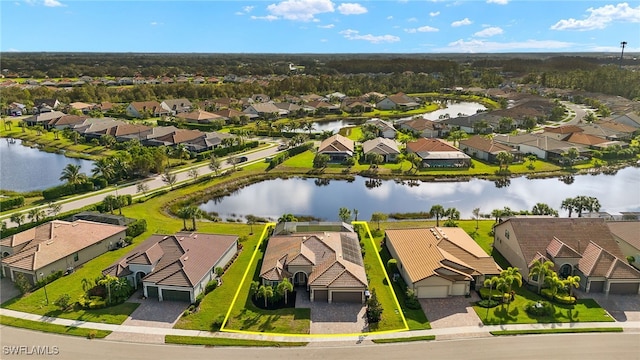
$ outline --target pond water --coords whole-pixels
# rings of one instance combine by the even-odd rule
[[[479,207],[482,213],[489,213],[494,209],[507,206],[514,210],[530,210],[538,202],[546,203],[560,212],[561,217],[568,215],[559,209],[563,199],[580,195],[597,197],[601,204],[601,211],[616,213],[623,211],[640,211],[640,168],[625,168],[613,175],[580,175],[575,177],[572,184],[568,185],[556,178],[540,179],[529,179],[522,177],[511,179],[509,186],[499,187],[492,181],[476,179],[466,182],[420,182],[412,186],[394,181],[372,181],[358,176],[353,182],[335,180],[324,182],[319,179],[308,179],[298,178],[267,180],[244,188],[229,196],[212,200],[200,205],[201,209],[208,212],[217,212],[222,219],[243,217],[249,214],[274,219],[285,213],[312,216],[328,221],[338,220],[338,209],[342,207],[359,210],[359,220],[369,220],[373,212],[413,212],[428,211],[433,204],[440,204],[445,208],[456,207],[464,218],[471,218],[473,209]]]
[[[434,121],[441,119],[440,117],[448,115],[450,119],[453,118],[461,116],[468,116],[476,114],[478,110],[486,110],[485,106],[481,104],[473,102],[448,102],[446,108],[423,114],[423,118]]]
[[[5,138],[0,140],[0,189],[24,192],[36,190],[43,190],[64,183],[59,178],[63,169],[69,164],[80,165],[83,173],[90,174],[93,165],[93,161],[69,158],[61,154],[49,153],[22,145],[21,140],[17,139],[13,142]]]

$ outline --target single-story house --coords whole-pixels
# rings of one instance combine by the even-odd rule
[[[459,146],[460,150],[473,157],[492,163],[497,163],[497,155],[502,152],[507,152],[512,154],[515,156],[517,150],[508,146],[498,143],[479,135],[474,135],[467,139],[459,140]]]
[[[511,265],[519,268],[524,280],[536,284],[537,279],[529,279],[529,270],[536,260],[551,260],[555,265],[555,269],[560,277],[575,275],[580,276],[580,288],[586,292],[601,292],[607,294],[640,294],[640,271],[630,266],[605,221],[600,218],[561,218],[542,216],[515,216],[507,219],[494,227],[494,248],[499,251]]]
[[[194,303],[197,296],[204,291],[207,283],[217,278],[215,268],[224,268],[233,258],[237,254],[238,236],[185,232],[181,232],[174,235],[154,234],[110,266],[102,271],[103,274],[126,278],[136,288],[142,287],[144,296],[162,301],[167,300],[185,301]]]
[[[397,157],[400,153],[400,151],[397,144],[394,140],[385,138],[378,137],[364,142],[362,146],[364,156],[370,153],[375,153],[383,156],[385,162],[392,162],[397,160]]]
[[[430,228],[394,229],[385,231],[385,244],[392,258],[396,259],[398,271],[408,288],[412,289],[418,298],[442,298],[450,296],[460,296],[469,294],[471,290],[477,289],[483,286],[485,278],[498,275],[502,269],[495,262],[465,231],[459,228],[447,228],[434,227]]]
[[[67,128],[72,128],[77,125],[82,124],[85,120],[89,118],[88,116],[84,115],[66,115],[59,118],[56,118],[48,122],[48,128],[54,128],[60,130]]]
[[[21,116],[27,113],[27,109],[26,105],[20,103],[14,102],[8,106],[7,111],[7,115],[12,116]]]
[[[191,111],[192,107],[192,103],[188,99],[182,98],[180,99],[171,99],[165,100],[159,105],[164,109],[173,115],[176,115],[180,113],[186,113]]]
[[[365,303],[365,295],[368,285],[361,251],[357,235],[353,232],[340,232],[326,231],[324,232],[297,233],[285,235],[275,235],[269,238],[260,271],[260,276],[262,284],[276,287],[285,277],[296,287],[301,287],[310,292],[310,301]]]
[[[217,147],[222,146],[222,141],[226,138],[231,138],[235,136],[227,133],[211,132],[205,132],[204,136],[195,138],[182,143],[187,150],[194,152],[201,152],[217,148]]]
[[[421,160],[422,167],[432,168],[431,167],[439,168],[456,167],[454,168],[469,167],[471,163],[471,157],[440,139],[431,139],[421,138],[415,141],[409,142],[406,145],[407,152],[416,154]]]
[[[610,221],[606,223],[609,228],[614,239],[618,245],[622,253],[626,257],[633,257],[632,265],[639,269],[640,269],[640,221]]]
[[[45,129],[49,129],[49,123],[54,121],[67,115],[60,111],[48,111],[50,112],[37,113],[27,118],[23,119],[27,126],[33,126],[40,125],[44,127]]]
[[[542,135],[553,138],[557,140],[564,140],[571,135],[575,133],[580,133],[584,131],[581,127],[574,125],[563,125],[556,127],[545,127],[543,130]]]
[[[43,99],[34,99],[34,107],[32,110],[32,114],[37,114],[43,112],[49,112],[59,108],[62,104],[57,99],[53,98],[47,98]],[[42,86],[45,86],[43,82]]]
[[[77,110],[83,113],[83,114],[87,114],[91,111],[97,107],[97,106],[98,105],[94,104],[79,102],[73,102],[68,105],[69,110],[70,109]]]
[[[2,274],[14,281],[17,273],[23,274],[30,282],[34,283],[55,272],[71,270],[118,246],[125,237],[127,228],[123,226],[79,220],[71,222],[55,220],[0,240],[0,250],[2,254]]]
[[[592,123],[580,125],[584,133],[604,138],[613,141],[617,140],[630,141],[632,138],[634,133],[637,129],[631,126],[609,120],[603,120]]]
[[[306,104],[307,106],[304,108],[308,107],[313,108],[315,112],[322,112],[340,114],[341,110],[340,106],[337,106],[332,104],[325,101],[311,101]]]
[[[194,111],[188,112],[183,112],[176,114],[176,117],[183,119],[188,122],[195,123],[210,123],[216,120],[220,120],[224,121],[224,117],[199,109]]]
[[[437,122],[419,117],[397,123],[400,129],[411,131],[415,134],[420,137],[427,138],[439,138],[444,137],[448,134],[449,130],[448,126],[441,122]]]
[[[376,104],[376,108],[382,110],[391,110],[400,109],[404,111],[416,109],[420,107],[420,104],[416,100],[409,96],[403,93],[396,93],[398,94],[388,96],[380,101]]]
[[[110,135],[116,138],[117,141],[122,142],[128,141],[133,138],[140,139],[147,135],[151,134],[152,130],[152,127],[140,124],[136,124],[126,123],[122,124],[118,123],[112,126],[94,131],[88,131],[84,133],[87,138],[99,138],[103,135]]]
[[[367,120],[364,125],[370,125],[375,126],[378,130],[378,136],[389,139],[395,139],[397,131],[392,124],[386,121],[376,118],[372,118],[374,119]]]
[[[559,140],[539,134],[532,134],[508,135],[499,134],[493,137],[494,141],[517,149],[523,154],[535,154],[539,159],[560,161],[563,157],[563,154],[572,148],[576,148],[582,156],[587,156],[591,153],[587,146],[578,144],[574,144]]]
[[[243,110],[244,115],[248,116],[252,118],[274,119],[279,118],[288,114],[288,111],[283,109],[278,108],[274,103],[266,102],[268,103],[255,103],[248,106]]]
[[[226,121],[227,121],[235,117],[240,118],[244,116],[248,116],[246,114],[240,111],[233,109],[228,108],[230,109],[226,109],[215,111],[214,110],[213,114],[220,116]]]
[[[612,121],[630,126],[637,129],[640,128],[640,115],[633,112],[630,112],[625,114],[617,116],[612,118]]]
[[[159,102],[155,101],[146,101],[142,102],[133,102],[128,105],[126,109],[127,115],[138,118],[142,118],[146,115],[153,117],[159,117],[163,115],[169,115],[170,111],[163,108]]]
[[[329,156],[331,162],[341,162],[348,158],[353,157],[354,153],[354,141],[343,136],[339,134],[336,134],[322,141],[318,149],[318,154],[325,154]]]
[[[171,130],[162,134],[151,134],[147,136],[147,140],[143,143],[146,145],[153,146],[173,146],[189,142],[199,138],[205,138],[207,135],[199,130],[177,129],[172,127],[168,127],[174,129],[166,129]],[[153,139],[149,137],[154,136]]]

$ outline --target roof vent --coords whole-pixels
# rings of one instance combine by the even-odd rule
[[[49,241],[48,242],[47,240],[46,245],[50,245],[53,244],[54,241],[52,240]]]
[[[186,261],[190,258],[187,256],[186,257],[185,256],[183,260]]]

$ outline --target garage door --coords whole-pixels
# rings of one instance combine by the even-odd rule
[[[340,302],[361,303],[362,301],[362,292],[332,292],[332,302],[335,303]]]
[[[454,284],[452,287],[452,295],[465,295],[466,291],[466,284],[462,283],[460,284]]]
[[[599,292],[603,292],[604,288],[604,282],[602,281],[591,281],[590,284],[590,288],[589,292],[593,292],[595,293]]]
[[[168,301],[183,301],[190,302],[190,293],[187,291],[171,290],[163,289],[162,292],[163,300]]]
[[[322,301],[327,302],[328,300],[328,290],[314,290],[314,301]]]
[[[448,296],[448,286],[444,285],[440,286],[428,286],[418,287],[417,296],[420,298],[444,298]]]
[[[639,283],[611,283],[609,293],[612,294],[638,294]]]
[[[158,288],[154,286],[147,286],[147,294],[148,298],[158,299]]]

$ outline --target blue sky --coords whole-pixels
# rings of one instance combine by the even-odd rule
[[[0,51],[164,52],[233,53],[488,53],[511,52],[620,52],[620,41],[626,41],[628,52],[640,52],[640,0],[631,0],[626,2],[569,0],[565,1],[479,0],[459,1],[437,0],[389,0],[381,1],[351,0],[345,1],[321,0],[213,1],[144,1],[0,0]]]

